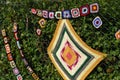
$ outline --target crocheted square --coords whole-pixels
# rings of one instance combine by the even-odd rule
[[[94,3],[90,5],[90,13],[98,13],[99,11],[99,7],[98,3]]]
[[[87,5],[81,6],[80,9],[80,16],[88,16],[86,15],[90,14],[90,9],[88,3]]]
[[[72,18],[76,18],[80,16],[80,13],[79,8],[74,8],[72,9],[71,10]]]
[[[54,36],[48,48],[48,52],[49,56],[56,68],[59,72],[63,78],[65,80],[84,80],[87,76],[95,67],[99,62],[105,58],[106,54],[101,53],[95,50],[94,50],[85,44],[85,42],[83,42],[81,38],[77,35],[69,21],[70,20],[62,19],[64,20],[59,20],[56,30],[54,34]]]
[[[65,10],[63,11],[62,12],[62,18],[65,19],[71,18],[71,14],[70,10]]]

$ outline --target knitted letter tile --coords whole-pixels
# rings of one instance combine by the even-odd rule
[[[95,50],[94,50],[85,44],[85,42],[83,42],[81,38],[77,35],[69,21],[70,20],[64,19],[63,20],[59,20],[56,30],[54,34],[54,36],[48,48],[48,52],[49,56],[56,68],[59,72],[63,78],[65,80],[84,80],[91,71],[95,68],[98,63],[106,57],[106,54],[101,53]]]

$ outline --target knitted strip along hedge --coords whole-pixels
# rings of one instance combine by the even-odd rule
[[[18,48],[23,61],[27,69],[34,79],[35,80],[39,80],[39,78],[35,73],[31,67],[29,65],[25,57],[19,42],[19,39],[17,35],[18,34],[18,30],[17,23],[14,23],[13,27],[14,37],[16,40],[17,46]]]
[[[99,7],[98,3],[94,3],[89,5],[87,3],[86,5],[79,7],[81,8],[74,8],[70,10],[56,11],[52,11],[37,9],[33,8],[31,9],[31,13],[40,17],[52,19],[64,19],[77,18],[81,16],[86,16],[90,14],[91,12],[91,14],[96,13],[100,12],[99,11]]]
[[[12,56],[9,43],[7,35],[5,29],[3,29],[2,32],[2,34],[4,41],[6,51],[8,60],[10,63],[11,67],[13,70],[14,75],[16,75],[17,79],[18,80],[23,80],[23,79],[18,69]]]

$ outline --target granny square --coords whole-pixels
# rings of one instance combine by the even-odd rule
[[[65,10],[63,11],[62,12],[62,18],[65,19],[69,19],[73,16],[71,16],[71,11],[69,10]]]
[[[72,9],[71,10],[72,18],[76,18],[80,16],[80,12],[79,8],[74,8]]]
[[[99,7],[98,3],[92,3],[94,4],[90,4],[90,13],[98,13],[99,11]]]
[[[90,14],[90,9],[88,4],[85,5],[80,7],[80,16],[88,16],[86,15]]]

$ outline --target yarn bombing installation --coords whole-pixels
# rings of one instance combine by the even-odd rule
[[[119,40],[120,40],[120,30],[118,30],[115,34],[116,39]]]
[[[49,56],[56,68],[64,79],[65,80],[84,80],[87,76],[95,67],[98,63],[106,57],[106,54],[98,52],[99,51],[94,50],[85,44],[85,42],[83,42],[81,38],[77,35],[69,21],[70,20],[64,19],[63,20],[59,20],[58,23],[57,27],[54,34],[53,38],[49,46],[47,51]]]
[[[98,28],[102,25],[102,21],[100,17],[98,16],[92,21],[94,22],[92,22],[94,27],[97,28]]]
[[[46,22],[44,18],[43,18],[38,21],[40,22],[38,22],[41,28],[45,28],[45,26]]]
[[[99,11],[99,7],[97,3],[94,3],[89,5],[87,3],[86,5],[79,7],[81,8],[74,8],[70,10],[56,11],[53,12],[53,11],[44,10],[32,8],[31,11],[31,13],[38,16],[42,18],[39,22],[39,23],[42,29],[43,28],[42,25],[45,21],[45,19],[60,19],[58,22],[57,28],[56,29],[52,40],[47,50],[49,56],[51,60],[55,66],[59,73],[60,73],[64,80],[84,80],[87,76],[100,62],[102,60],[106,57],[106,54],[98,52],[99,51],[94,50],[85,44],[82,40],[76,33],[73,28],[68,19],[77,18],[81,16],[86,16],[90,14],[98,13]],[[99,28],[102,24],[102,20],[98,16],[92,21],[93,25],[95,28]]]
[[[87,3],[86,5],[79,7],[81,8],[74,8],[70,10],[56,11],[53,12],[53,11],[44,10],[32,8],[31,11],[31,13],[40,17],[42,17],[46,19],[48,18],[51,19],[66,19],[77,18],[81,16],[86,16],[90,14],[91,13],[98,13],[99,12],[99,8],[98,3],[94,3],[89,5]]]
[[[2,35],[4,39],[4,42],[7,55],[8,60],[10,63],[11,67],[13,70],[14,75],[16,75],[17,79],[18,80],[23,80],[23,79],[18,69],[12,56],[10,47],[7,35],[5,29],[2,30]]]
[[[17,37],[18,31],[17,23],[14,23],[13,27],[14,37],[16,40],[17,46],[18,48],[23,61],[26,67],[26,68],[32,76],[34,79],[35,80],[39,80],[39,78],[32,69],[29,65],[25,57],[20,45],[18,35]],[[40,35],[40,31],[39,34],[37,35]]]
[[[36,33],[39,37],[41,35],[41,31],[42,30],[38,29],[37,28]]]
[[[46,23],[45,19],[59,19],[54,35],[47,49],[47,54],[48,52],[49,57],[56,68],[64,80],[85,80],[85,79],[94,68],[107,56],[106,54],[99,52],[89,47],[77,34],[74,30],[69,20],[67,19],[73,19],[78,18],[81,16],[86,16],[90,14],[98,13],[99,11],[99,7],[98,3],[94,3],[89,5],[88,4],[84,5],[79,8],[74,8],[70,10],[56,11],[52,11],[37,9],[33,8],[31,9],[31,13],[37,16],[41,17],[41,18],[38,22],[41,27],[41,28],[45,28]],[[4,28],[2,31],[2,34],[4,41],[7,57],[13,70],[14,75],[16,75],[17,79],[18,80],[23,80],[23,79],[17,67],[16,66],[15,61],[14,61],[11,53],[10,46],[8,42],[8,39]],[[33,70],[29,65],[25,57],[22,49],[20,45],[20,40],[18,36],[18,30],[17,23],[14,23],[13,27],[14,37],[16,41],[16,44],[19,50],[22,60],[23,61],[25,65],[27,70],[28,70],[30,75],[35,79],[33,80],[40,80]],[[98,28],[102,25],[102,21],[100,17],[98,15],[92,22],[94,27],[97,28]],[[116,39],[120,39],[120,31],[117,31],[115,35]],[[38,28],[37,30],[36,28],[36,33],[39,37],[40,36],[42,31]]]

